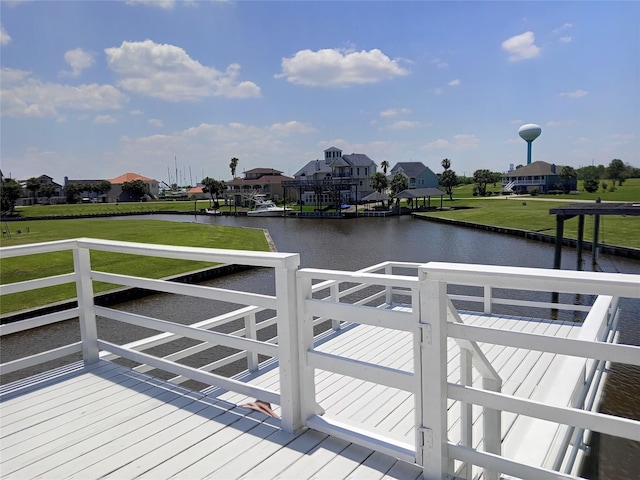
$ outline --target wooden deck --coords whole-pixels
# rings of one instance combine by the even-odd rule
[[[45,478],[190,478],[389,478],[410,479],[422,476],[422,468],[310,429],[292,436],[279,429],[279,421],[237,405],[253,400],[237,394],[213,389],[195,392],[105,361],[101,361],[87,368],[77,364],[5,386],[0,390],[1,438],[0,476],[8,479]],[[316,373],[317,400],[328,416],[414,445],[413,394],[322,371]],[[412,338],[408,333],[361,325],[346,326],[343,330],[323,337],[319,350],[412,372]],[[485,353],[503,379],[503,392],[527,398],[545,398],[559,375],[571,375],[576,373],[558,369],[564,359],[558,355],[492,345],[486,347]],[[507,412],[502,415],[503,455],[540,465],[553,454],[551,438],[537,444],[546,446],[533,457],[522,429],[542,428],[545,422],[534,425]],[[466,323],[573,338],[581,328],[579,324],[509,317],[474,315],[462,317]],[[278,390],[278,371],[275,367],[238,376],[252,383]],[[449,409],[450,441],[457,442],[459,409],[456,402],[450,401]],[[455,343],[450,339],[449,382],[459,381]],[[478,408],[474,439],[481,440],[481,416]],[[557,428],[546,435],[558,435]]]

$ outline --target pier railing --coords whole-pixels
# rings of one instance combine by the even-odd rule
[[[425,478],[441,478],[448,474],[470,478],[483,469],[485,478],[498,478],[499,473],[524,478],[564,478],[575,474],[576,459],[582,455],[586,432],[597,431],[640,442],[640,422],[594,412],[597,391],[611,361],[640,367],[640,347],[614,344],[619,297],[640,298],[640,275],[631,275],[440,263],[385,262],[356,272],[300,268],[298,254],[254,252],[154,245],[86,239],[1,248],[0,259],[64,251],[73,253],[73,270],[65,274],[0,286],[0,296],[74,282],[79,306],[1,326],[0,335],[7,335],[79,317],[81,341],[0,364],[1,375],[79,353],[85,362],[124,359],[134,363],[136,369],[153,373],[156,369],[175,375],[169,380],[178,383],[189,379],[281,405],[282,427],[289,432],[307,426],[424,466]],[[404,443],[381,431],[370,431],[322,414],[315,397],[314,371],[325,370],[411,393],[414,399],[415,441]],[[265,267],[274,270],[271,295],[104,272],[93,268],[90,254],[97,251]],[[239,305],[231,311],[202,321],[185,324],[95,305],[93,282],[102,282]],[[333,355],[319,350],[312,334],[319,324],[329,325],[335,330],[359,324],[406,332],[412,340],[413,368],[402,368]],[[545,387],[549,393],[535,400],[504,394],[500,377],[483,352],[491,344],[549,353],[562,358],[559,369],[575,372],[573,380],[559,385],[552,378]],[[501,432],[501,420],[506,413],[531,418],[530,428],[540,420],[567,426],[561,431],[559,455],[542,462],[542,466],[528,465],[505,455],[504,444],[518,432]],[[464,324],[462,314],[491,315],[503,308],[522,316],[533,311],[556,315],[580,316],[581,332],[577,338],[561,338]],[[280,388],[266,389],[215,373],[219,367],[242,359],[249,371],[262,368],[257,356],[278,361]],[[161,332],[156,335],[119,345],[100,336],[100,322],[120,322]],[[188,366],[185,360],[206,350],[216,351],[221,345],[235,352],[201,366]],[[448,338],[458,344],[460,361],[457,381],[448,376]],[[460,409],[458,441],[450,442],[449,408]],[[181,338],[194,339],[193,345],[159,354],[155,348]],[[479,411],[483,428],[480,437],[474,437]],[[524,432],[520,437],[520,449],[527,449]],[[230,333],[213,330],[224,325]],[[585,305],[575,305],[577,295]]]
[[[4,248],[0,249],[0,257],[4,261],[12,257],[66,251],[73,253],[73,271],[66,274],[0,286],[0,294],[4,295],[75,282],[78,307],[0,326],[0,335],[6,335],[78,317],[82,341],[1,364],[0,371],[2,375],[81,352],[86,364],[102,359],[122,358],[136,363],[139,370],[146,371],[157,369],[177,376],[170,380],[179,383],[187,379],[233,391],[282,406],[282,427],[290,432],[301,427],[301,418],[292,416],[299,411],[296,379],[299,368],[298,336],[295,312],[295,272],[299,265],[299,255],[295,254],[183,247],[88,239],[73,240]],[[164,280],[102,272],[92,268],[90,252],[104,252],[243,265],[270,268],[274,271],[273,295],[178,283]],[[118,285],[241,305],[233,311],[191,325],[174,322],[95,305],[93,281],[105,282]],[[246,359],[248,369],[258,369],[258,355],[278,359],[281,379],[279,391],[264,389],[211,372],[231,362]],[[97,322],[98,317],[108,322],[119,322],[162,332],[157,335],[121,345],[99,338]],[[199,367],[193,367],[179,361],[215,347],[225,347],[236,350],[234,354]],[[153,355],[144,351],[170,342],[180,338],[193,339],[198,344],[163,355]],[[260,341],[256,338],[258,330],[276,325],[278,338]],[[230,333],[224,333],[210,329],[234,322],[244,321],[244,327]],[[256,323],[256,314],[263,311],[273,314],[263,322]]]

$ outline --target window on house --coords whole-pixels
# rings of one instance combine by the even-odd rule
[[[360,174],[360,169],[358,166],[357,171],[356,175],[357,174],[358,177]]]

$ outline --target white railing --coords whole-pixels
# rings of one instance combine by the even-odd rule
[[[291,431],[301,428],[302,421],[298,414],[299,396],[297,373],[299,369],[298,335],[295,314],[295,272],[299,265],[299,254],[259,252],[153,245],[90,239],[79,239],[65,241],[4,248],[0,249],[0,259],[68,250],[73,253],[73,273],[0,286],[0,295],[35,290],[43,287],[75,282],[77,294],[78,307],[0,326],[0,336],[78,317],[82,341],[5,363],[0,366],[1,375],[81,352],[85,363],[120,357],[137,362],[139,370],[146,371],[156,368],[177,375],[172,381],[179,382],[190,379],[281,405],[283,429]],[[274,296],[159,280],[97,271],[91,268],[90,251],[107,252],[272,268],[275,272]],[[245,305],[237,310],[191,325],[185,325],[94,305],[93,281],[99,281],[129,287],[137,287],[165,293],[190,296]],[[236,360],[246,359],[248,370],[258,369],[258,355],[278,358],[281,382],[279,392],[256,387],[212,372],[212,370]],[[99,338],[96,319],[99,315],[105,319],[157,330],[164,333],[121,346]],[[239,353],[195,369],[177,361],[219,345],[237,349]],[[194,339],[201,342],[192,347],[160,357],[148,354],[144,351],[181,337]],[[230,334],[211,331],[213,327],[244,319],[245,327]],[[257,331],[277,324],[278,340],[257,341]],[[275,316],[256,324],[256,313],[266,310],[275,312]]]
[[[299,255],[151,245],[81,239],[0,249],[0,259],[68,250],[73,252],[73,273],[0,286],[0,296],[75,281],[79,307],[0,326],[0,336],[78,317],[82,341],[1,364],[0,375],[80,352],[87,363],[121,357],[137,362],[139,371],[161,370],[174,373],[173,383],[191,379],[281,405],[282,428],[292,432],[305,425],[424,466],[425,478],[441,478],[448,474],[470,478],[483,468],[485,478],[498,478],[498,472],[523,478],[561,478],[575,474],[586,432],[597,431],[640,441],[640,422],[592,412],[606,367],[611,361],[640,366],[640,347],[613,344],[619,297],[640,298],[640,275],[627,275],[440,263],[384,262],[356,272],[299,268]],[[369,431],[322,414],[317,404],[314,379],[315,370],[325,370],[410,392],[415,400],[415,443],[403,443],[380,431]],[[274,295],[262,294],[96,271],[90,261],[90,251],[99,251],[274,268]],[[237,310],[187,325],[94,305],[93,281],[240,304]],[[345,324],[363,324],[411,333],[414,368],[408,370],[342,357],[317,350],[312,328],[324,322],[339,331]],[[532,400],[503,393],[502,380],[478,343],[527,349],[564,356],[562,368],[576,372],[572,381],[549,386],[549,398]],[[568,426],[561,433],[559,455],[540,466],[532,466],[503,456],[501,422],[503,411]],[[577,312],[584,317],[579,337],[570,339],[466,325],[458,311],[472,305],[477,315],[493,315],[498,307],[524,311]],[[219,367],[238,360],[246,360],[248,370],[259,370],[258,354],[278,360],[281,381],[279,391],[261,388],[213,373]],[[96,317],[159,330],[159,335],[119,345],[99,338]],[[178,361],[219,345],[239,350],[236,354],[191,368]],[[447,376],[447,339],[454,339],[460,348],[459,382],[451,383]],[[158,357],[150,354],[148,350],[182,337],[197,339],[196,345]],[[450,443],[447,406],[456,401],[460,410],[460,443]],[[569,299],[564,304],[510,294],[514,292],[551,292]],[[481,408],[483,420],[482,442],[473,438],[473,405]],[[275,325],[278,335],[259,342],[256,332]],[[212,330],[233,321],[240,326],[227,334]],[[571,294],[594,299],[587,305],[574,305]],[[255,315],[272,313],[270,317],[258,322]],[[557,403],[558,392],[562,392],[563,404]]]
[[[640,276],[634,275],[612,274],[438,263],[433,262],[420,268],[422,323],[430,329],[430,340],[422,351],[423,379],[428,388],[423,389],[420,427],[429,431],[431,442],[419,454],[419,460],[425,467],[425,475],[429,478],[440,478],[451,459],[482,467],[486,470],[523,478],[563,478],[561,474],[550,469],[525,465],[492,453],[449,443],[447,438],[446,419],[442,414],[447,398],[505,412],[546,420],[578,429],[576,437],[584,430],[597,431],[637,441],[640,440],[640,422],[587,411],[580,408],[586,395],[582,390],[575,399],[573,385],[566,385],[570,390],[566,405],[558,405],[551,401],[535,401],[488,391],[484,389],[448,383],[442,375],[442,365],[446,363],[446,341],[448,337],[570,356],[564,362],[582,361],[615,362],[640,366],[640,347],[607,343],[601,340],[608,338],[617,312],[617,297],[640,298]],[[449,284],[459,284],[508,289],[517,288],[546,292],[577,293],[610,297],[598,297],[582,327],[584,329],[578,338],[560,338],[453,323],[447,323],[449,299],[446,291]],[[565,462],[565,471],[575,474],[570,459],[555,460],[555,468]],[[558,396],[558,389],[552,386],[553,396]]]
[[[500,473],[525,478],[565,478],[577,473],[576,457],[583,455],[583,440],[586,430],[596,430],[636,440],[640,437],[640,422],[612,417],[592,412],[606,364],[611,361],[640,365],[640,347],[609,344],[614,338],[618,296],[640,298],[640,277],[633,275],[586,274],[582,272],[431,263],[426,265],[397,262],[385,262],[357,272],[306,269],[298,270],[298,308],[303,350],[307,354],[301,372],[303,407],[307,426],[424,466],[426,478],[441,478],[447,474],[472,478],[483,468],[483,478],[500,478]],[[416,400],[416,446],[399,441],[383,432],[354,426],[336,417],[316,414],[315,370],[323,370],[413,393]],[[414,372],[316,351],[311,328],[320,319],[334,319],[334,329],[343,322],[355,323],[412,332],[414,345]],[[552,383],[547,388],[550,392],[543,402],[501,393],[502,381],[476,342],[549,352],[565,357],[557,365],[564,370],[560,386]],[[586,314],[578,338],[569,339],[464,325],[453,302],[476,303],[483,314],[491,314],[493,306],[517,307],[524,311],[570,312]],[[563,437],[556,458],[549,459],[541,466],[528,465],[502,456],[501,412],[510,412],[567,425],[559,434]],[[460,348],[460,382],[451,384],[447,377],[447,338],[455,339]],[[497,293],[515,291],[565,294],[568,303],[495,297]],[[452,444],[448,440],[447,403],[452,400],[460,403],[460,443]],[[473,436],[473,405],[480,406],[483,412],[482,450]],[[482,295],[455,295],[447,292],[455,284],[480,288]],[[576,294],[596,299],[589,305],[574,305]],[[479,374],[479,381],[473,381],[472,366]],[[347,300],[355,292],[363,292],[358,299]],[[565,404],[555,405],[562,397]]]

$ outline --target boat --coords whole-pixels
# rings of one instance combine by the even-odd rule
[[[208,208],[205,210],[205,214],[210,215],[216,215],[214,216],[222,215],[222,213],[221,211],[217,209],[212,207],[213,208]]]
[[[257,202],[255,208],[247,212],[247,216],[265,216],[269,217],[280,216],[284,216],[289,215],[293,213],[293,209],[285,206],[278,206],[271,200],[264,199]]]

